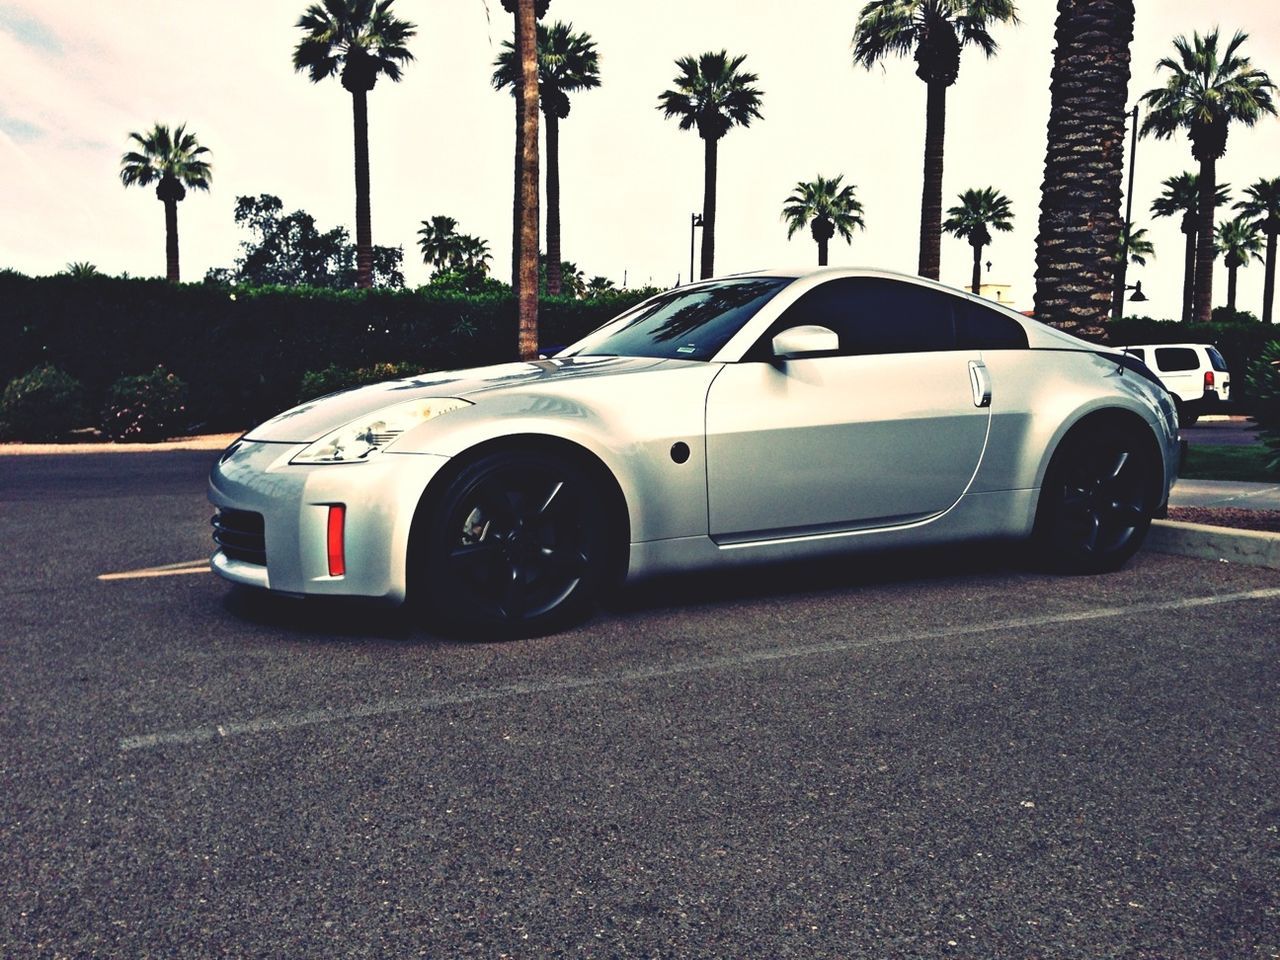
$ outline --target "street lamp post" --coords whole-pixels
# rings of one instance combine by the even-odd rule
[[[1113,300],[1112,321],[1119,321],[1122,317],[1126,290],[1127,268],[1129,256],[1129,241],[1132,228],[1132,211],[1139,107],[1136,103],[1131,112],[1132,118],[1131,152],[1129,166],[1128,188],[1126,198],[1126,208],[1119,262],[1117,266],[1115,289]]]
[[[703,216],[692,212],[691,216],[690,239],[690,267],[689,276],[690,282],[695,282],[694,267],[695,230],[704,226]]]

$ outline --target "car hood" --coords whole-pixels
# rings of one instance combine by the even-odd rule
[[[433,373],[341,391],[299,405],[278,415],[254,428],[245,435],[246,440],[269,442],[310,443],[364,415],[400,402],[433,397],[460,397],[474,400],[487,393],[506,390],[553,387],[558,382],[629,375],[667,365],[686,365],[692,361],[621,357],[571,357]]]

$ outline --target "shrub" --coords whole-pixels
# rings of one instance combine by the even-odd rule
[[[188,390],[186,383],[159,364],[151,373],[138,376],[122,377],[111,386],[101,418],[100,428],[105,435],[114,440],[155,441],[183,432]]]
[[[0,404],[0,434],[22,440],[56,439],[74,427],[83,425],[85,414],[84,389],[78,380],[51,364],[45,364],[11,380],[5,388]]]
[[[1267,470],[1274,474],[1280,473],[1280,340],[1272,340],[1265,348],[1258,359],[1251,364],[1248,370],[1249,393],[1253,400],[1253,414],[1261,429],[1261,438],[1274,455],[1267,465]]]
[[[422,363],[396,363],[376,363],[371,366],[354,369],[339,367],[333,363],[319,371],[309,371],[304,374],[298,392],[298,404],[335,392],[364,385],[409,377],[424,372]]]

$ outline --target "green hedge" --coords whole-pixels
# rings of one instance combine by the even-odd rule
[[[1251,364],[1261,356],[1268,343],[1280,336],[1278,326],[1251,322],[1215,323],[1186,323],[1158,320],[1147,317],[1128,317],[1107,324],[1108,343],[1114,346],[1155,343],[1203,343],[1216,345],[1226,361],[1231,372],[1232,398],[1236,404],[1247,406],[1250,399],[1247,372]]]
[[[111,385],[121,377],[142,374],[162,365],[190,385],[189,426],[232,430],[246,427],[295,403],[304,374],[334,366],[352,370],[380,363],[416,364],[422,369],[449,369],[511,360],[516,358],[516,304],[509,293],[472,295],[445,291],[336,291],[292,287],[230,288],[209,284],[171,284],[162,280],[59,276],[31,278],[8,270],[0,273],[0,386],[39,365],[54,364],[83,383],[91,409],[101,406]],[[540,304],[541,341],[545,347],[569,343],[649,294],[644,291],[628,291],[591,301],[549,297]]]

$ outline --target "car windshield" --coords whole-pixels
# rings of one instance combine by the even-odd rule
[[[609,355],[709,361],[744,324],[783,287],[792,282],[792,278],[752,277],[726,280],[667,292],[622,315],[561,352],[559,356]]]

